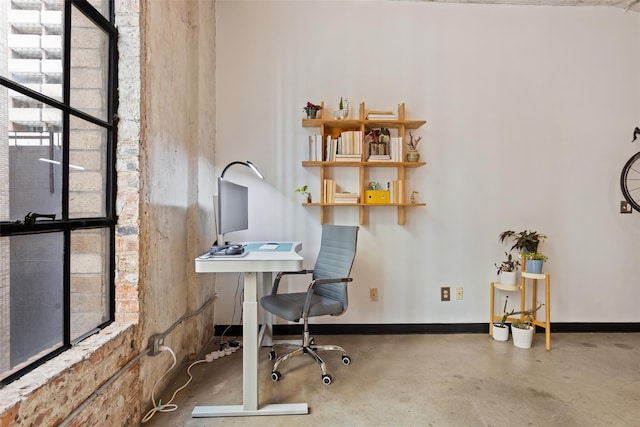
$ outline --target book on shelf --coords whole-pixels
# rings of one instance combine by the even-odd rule
[[[309,138],[309,142],[308,159],[310,161],[322,161],[322,135],[315,135],[309,135],[308,140]]]
[[[401,180],[396,180],[394,181],[387,182],[387,186],[390,192],[390,203],[404,203],[404,182]]]
[[[336,154],[335,159],[335,161],[340,162],[359,162],[363,159],[361,154]]]
[[[332,203],[334,196],[336,188],[336,184],[334,180],[330,179],[325,179],[323,182],[323,198],[322,202],[325,203]]]
[[[354,193],[346,192],[336,192],[334,195],[333,203],[358,203],[359,199],[359,198],[358,194]]]
[[[358,203],[359,195],[355,193],[338,191],[337,185],[334,180],[330,179],[325,179],[323,183],[323,194],[322,203]]]
[[[390,152],[392,160],[398,162],[403,162],[402,155],[402,142],[403,140],[401,135],[396,137],[390,137]]]
[[[362,157],[362,131],[344,131],[336,138],[331,138],[331,134],[326,136],[325,152],[323,157],[324,161],[361,161]],[[344,157],[346,156],[354,156],[352,157]]]
[[[368,161],[390,161],[392,160],[390,155],[388,154],[384,154],[386,155],[371,155],[368,157]]]
[[[391,111],[380,111],[373,110],[369,111],[366,117],[367,120],[395,120],[396,118],[396,114],[395,114]]]

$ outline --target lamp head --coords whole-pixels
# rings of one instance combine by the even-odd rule
[[[264,179],[264,177],[262,174],[254,164],[250,161],[243,162],[241,161],[236,161],[229,163],[223,170],[220,177],[221,178],[223,178],[226,172],[229,167],[235,164],[241,164],[248,167],[254,171],[255,173],[259,178]]]

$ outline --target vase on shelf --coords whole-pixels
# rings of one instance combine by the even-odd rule
[[[414,150],[411,150],[407,152],[406,159],[409,162],[418,162],[420,158],[420,154],[419,152]]]
[[[317,116],[317,111],[319,110],[315,110],[309,109],[310,110],[306,110],[306,114],[308,119],[315,119]]]
[[[347,118],[349,114],[349,110],[347,109],[340,109],[342,110],[338,110],[334,111],[334,118],[339,120]]]
[[[541,274],[543,265],[543,260],[526,260],[526,272],[530,273]]]

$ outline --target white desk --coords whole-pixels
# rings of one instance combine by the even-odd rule
[[[197,406],[192,412],[192,417],[206,417],[264,415],[308,414],[308,403],[279,404],[268,404],[258,408],[258,352],[259,348],[258,329],[258,310],[257,273],[265,273],[264,283],[271,283],[270,277],[272,272],[286,271],[299,271],[303,269],[303,259],[298,253],[302,247],[301,242],[280,242],[280,250],[252,250],[244,257],[227,257],[195,258],[195,272],[200,273],[217,273],[228,272],[235,273],[242,272],[244,276],[243,333],[243,403],[239,405]],[[249,244],[249,248],[257,248],[260,244]],[[266,333],[270,337],[271,330]],[[290,247],[290,250],[281,250]]]

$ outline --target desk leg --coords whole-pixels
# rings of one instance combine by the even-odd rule
[[[243,328],[243,405],[209,406],[195,407],[192,413],[192,417],[244,416],[251,415],[271,415],[308,414],[308,405],[304,403],[284,404],[271,404],[258,408],[259,399],[258,392],[258,318],[257,285],[256,273],[246,272],[244,276]]]
[[[273,315],[265,310],[263,310],[263,320],[261,329],[259,335],[259,345],[271,347],[273,344]],[[272,272],[263,272],[262,275],[262,281],[263,295],[270,295],[273,283],[272,280]]]
[[[257,280],[256,273],[244,273],[244,291],[243,314],[243,397],[244,409],[251,411],[257,410],[258,404],[258,397],[257,370],[258,363],[257,359],[258,353],[258,323]]]

